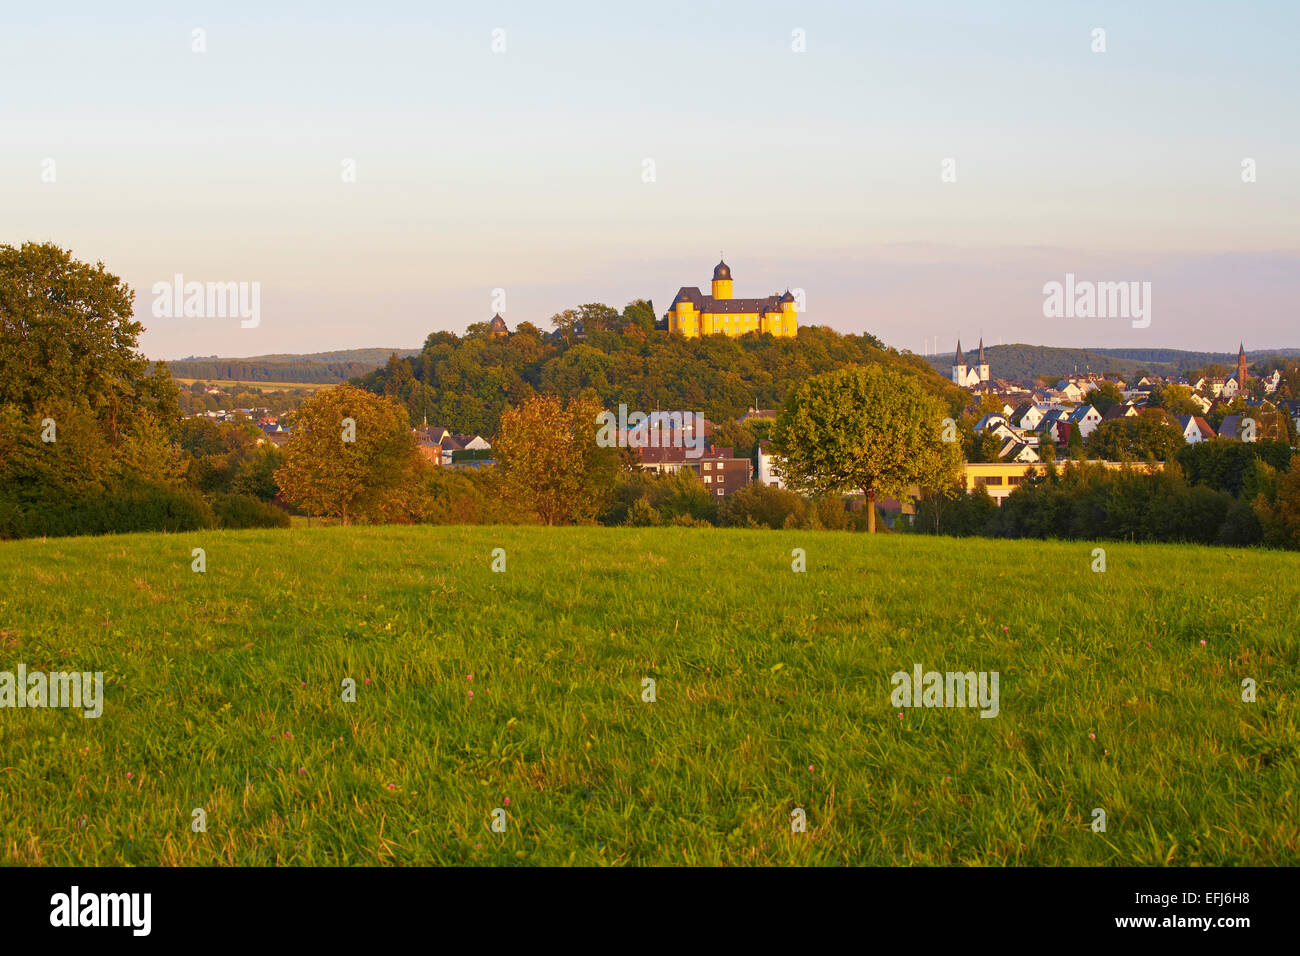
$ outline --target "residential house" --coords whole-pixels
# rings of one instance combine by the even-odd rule
[[[1218,429],[1218,437],[1226,439],[1237,440],[1243,440],[1241,436],[1243,425],[1242,426],[1243,419],[1250,417],[1242,414],[1232,414],[1224,417]],[[1253,440],[1253,434],[1250,439]]]
[[[683,470],[691,470],[697,475],[709,491],[719,497],[733,493],[751,482],[753,474],[753,464],[749,458],[735,458],[732,448],[705,447],[699,457],[690,457],[696,450],[683,447],[655,447],[636,448],[641,460],[643,469],[660,473],[673,473]]]
[[[1070,411],[1066,418],[1068,422],[1078,428],[1081,437],[1086,440],[1101,422],[1102,416],[1090,405],[1084,404]]]
[[[1015,427],[1027,429],[1037,429],[1045,413],[1044,409],[1038,405],[1030,402],[1022,402],[1008,416],[1010,421]]]
[[[1216,437],[1213,429],[1202,416],[1177,416],[1176,420],[1186,442],[1192,444],[1210,440]]]
[[[1124,403],[1112,406],[1102,417],[1102,421],[1107,421],[1120,418],[1137,417],[1139,413],[1137,406],[1132,403]]]
[[[1000,461],[1019,463],[1033,463],[1040,462],[1041,458],[1035,446],[1017,438],[1013,437],[1005,441],[997,456]]]
[[[758,450],[757,454],[758,466],[757,482],[763,484],[780,488],[784,487],[782,479],[775,471],[774,464],[776,460],[770,451],[770,442],[762,439],[758,444]]]

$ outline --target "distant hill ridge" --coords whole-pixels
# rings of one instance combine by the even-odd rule
[[[1180,350],[1168,348],[1069,348],[1014,344],[984,347],[994,377],[1015,380],[1030,380],[1040,375],[1056,377],[1087,371],[1131,376],[1140,368],[1163,376],[1214,363],[1235,367],[1236,353]],[[420,354],[420,349],[363,348],[312,353],[281,353],[238,358],[192,356],[166,363],[176,378],[253,382],[298,382],[316,384],[337,384],[365,375],[385,365],[392,353],[404,358]],[[1300,357],[1300,348],[1247,349],[1247,358],[1251,363],[1273,357]],[[949,375],[954,353],[924,357],[945,379]]]
[[[1237,360],[1237,351],[1225,352],[1192,351],[1167,348],[1069,348],[1014,344],[984,347],[992,377],[1019,381],[1032,379],[1038,376],[1057,377],[1090,371],[1131,377],[1138,369],[1165,376],[1215,363],[1234,368]],[[1247,349],[1247,360],[1252,363],[1274,357],[1300,357],[1300,348]],[[942,375],[950,374],[954,353],[924,357]],[[974,348],[963,352],[969,364]]]
[[[404,357],[419,354],[419,349],[360,348],[356,349],[301,354],[285,353],[236,358],[190,356],[184,359],[165,362],[174,377],[210,381],[273,382],[292,382],[316,384],[338,384],[366,374],[385,365],[392,354]]]

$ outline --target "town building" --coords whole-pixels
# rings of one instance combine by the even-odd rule
[[[751,482],[753,475],[753,466],[750,458],[735,458],[732,448],[717,448],[709,445],[695,458],[695,450],[682,447],[645,447],[636,449],[644,470],[670,474],[685,470],[693,471],[711,493],[720,498],[739,490]]]

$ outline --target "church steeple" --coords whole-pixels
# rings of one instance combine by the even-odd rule
[[[985,357],[983,342],[981,336],[979,343],[978,365],[987,365]]]
[[[957,341],[956,353],[954,365],[960,366],[965,364],[959,338]]]

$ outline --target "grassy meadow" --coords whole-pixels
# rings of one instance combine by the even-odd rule
[[[1093,544],[670,528],[297,527],[291,529],[0,542],[0,669],[104,671],[104,716],[54,709],[0,709],[0,863],[45,865],[776,864],[1206,865],[1300,862],[1300,554],[1106,543],[1106,572],[1091,571]],[[924,669],[1000,672],[1000,714],[990,720],[974,709],[891,707],[891,673]],[[206,573],[191,571],[191,548],[206,549]],[[1258,702],[1242,702],[1242,678],[1257,681]],[[806,550],[807,572],[791,571],[793,548]],[[791,832],[793,809],[806,811],[807,832]],[[192,809],[206,811],[207,832],[192,831]],[[1106,811],[1106,832],[1092,831],[1093,807]],[[505,549],[506,571],[492,572],[493,548]],[[356,702],[341,699],[344,678],[356,680]],[[654,679],[656,700],[643,701],[643,678]]]

